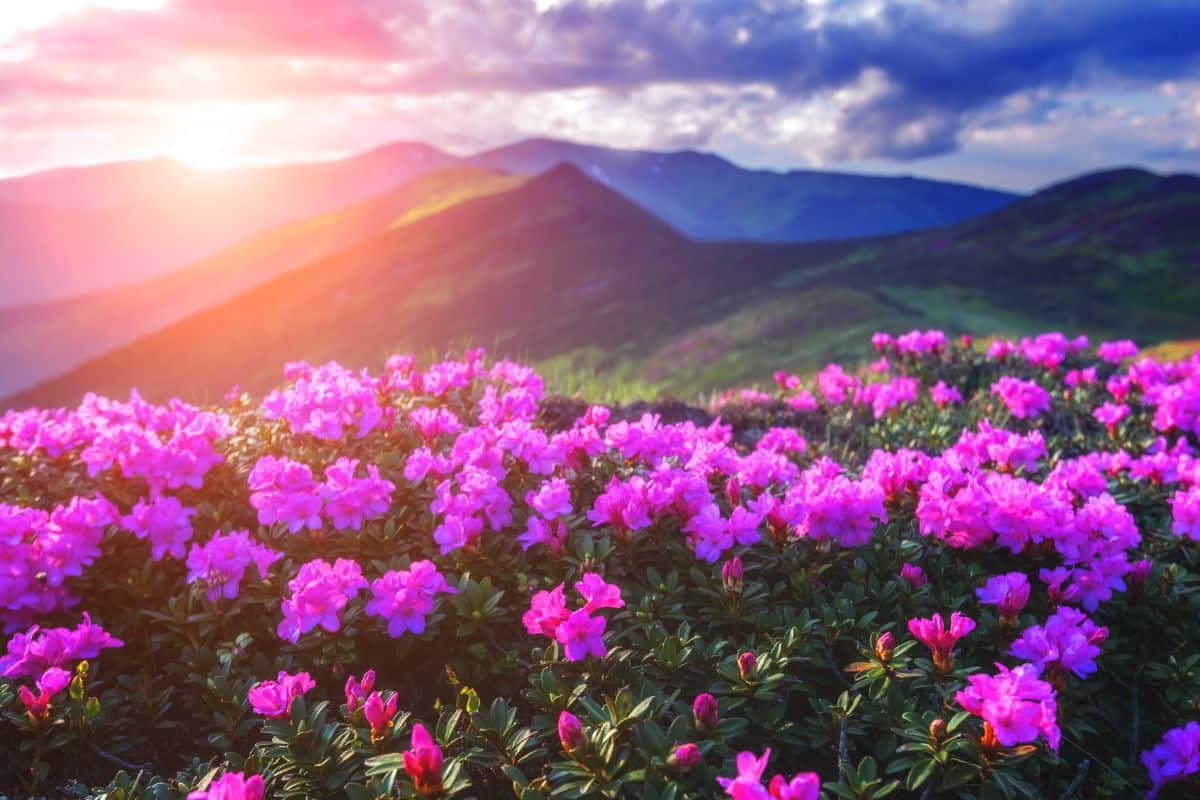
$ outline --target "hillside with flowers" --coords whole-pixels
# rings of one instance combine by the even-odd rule
[[[705,409],[672,404],[605,407],[556,393],[532,368],[472,350],[445,362],[395,354],[373,370],[289,362],[273,390],[208,405],[88,396],[77,407],[12,409],[0,418],[0,794],[17,797],[225,800],[276,798],[721,798],[788,800],[896,798],[1191,798],[1200,787],[1200,357],[1156,361],[1131,342],[1054,334],[982,342],[917,329],[903,335],[874,334],[871,363],[829,365],[809,375],[777,370],[773,390],[730,388]]]

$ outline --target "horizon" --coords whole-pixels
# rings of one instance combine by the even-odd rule
[[[246,169],[281,167],[339,162],[363,156],[395,146],[427,146],[462,160],[536,141],[553,142],[575,146],[603,148],[618,151],[666,155],[691,153],[718,157],[740,169],[785,174],[795,172],[811,172],[897,179],[929,180],[1008,192],[1024,196],[1029,196],[1058,185],[1089,175],[1126,170],[1138,170],[1166,177],[1178,175],[1200,176],[1200,169],[1158,169],[1150,165],[1135,163],[1114,163],[1078,172],[1068,173],[1028,188],[1021,189],[957,179],[935,177],[915,171],[877,172],[858,171],[837,167],[823,168],[800,165],[790,166],[756,166],[744,163],[723,153],[701,147],[668,149],[611,147],[602,143],[544,136],[526,136],[489,147],[476,149],[447,147],[436,142],[401,138],[384,140],[368,147],[337,153],[275,160],[253,159],[218,165],[196,163],[169,153],[112,160],[68,163],[16,173],[0,173],[0,181],[15,180],[58,171],[81,170],[98,167],[167,162],[203,173],[221,174]],[[437,169],[453,169],[457,164]]]
[[[431,142],[450,153],[473,152],[528,138],[549,137],[623,149],[704,151],[753,169],[806,169],[874,175],[909,175],[1024,192],[1074,176],[1122,164],[1167,173],[1200,170],[1200,51],[1182,32],[1200,27],[1200,8],[1172,0],[1137,3],[1094,2],[1051,8],[1024,0],[984,4],[936,0],[788,3],[771,6],[668,0],[541,0],[494,9],[469,3],[401,3],[388,0],[305,0],[300,4],[135,0],[49,0],[35,8],[9,6],[0,18],[0,178],[69,166],[166,157],[204,168],[336,159],[396,140]]]

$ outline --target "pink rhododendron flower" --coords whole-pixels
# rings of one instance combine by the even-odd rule
[[[991,727],[997,740],[1006,747],[1035,742],[1040,736],[1057,753],[1060,734],[1056,721],[1056,707],[1055,692],[1051,685],[1037,678],[1037,670],[1033,665],[1023,664],[1011,670],[997,663],[997,675],[977,674],[968,677],[969,687],[956,693],[956,700],[963,709],[985,720]]]
[[[1102,341],[1097,350],[1098,356],[1103,360],[1113,364],[1118,364],[1127,359],[1135,357],[1139,351],[1137,346],[1132,340]]]
[[[551,521],[569,515],[574,511],[571,502],[571,486],[564,478],[555,478],[543,483],[536,492],[532,491],[527,494],[526,501],[544,520]]]
[[[261,681],[249,690],[248,698],[254,713],[271,718],[285,718],[289,714],[292,702],[296,698],[302,696],[317,685],[307,672],[302,672],[295,675],[280,671],[275,681]]]
[[[249,566],[253,563],[262,579],[266,578],[272,564],[284,555],[252,539],[248,531],[241,530],[223,534],[217,533],[203,545],[193,544],[187,558],[188,584],[199,582],[207,586],[207,598],[214,603],[221,597],[231,600],[237,597],[241,580]]]
[[[624,607],[625,603],[621,596],[620,588],[614,584],[606,583],[600,575],[593,573],[587,573],[575,584],[575,588],[585,600],[586,604],[583,609],[590,614],[600,609],[607,608],[615,609]]]
[[[719,777],[715,779],[727,795],[735,800],[770,800],[770,796],[762,785],[762,777],[772,750],[768,746],[760,757],[755,757],[752,752],[746,751],[739,753],[736,760],[737,774],[734,778]]]
[[[251,490],[250,503],[257,511],[260,524],[270,526],[279,523],[286,525],[291,533],[295,533],[306,527],[316,530],[321,528],[323,503],[320,493],[320,486],[313,478],[309,467],[289,459],[264,456],[255,465],[249,476],[249,486]]]
[[[991,393],[999,398],[1006,408],[1018,419],[1036,418],[1050,409],[1050,394],[1033,382],[1009,376],[1003,376],[991,386]]]
[[[276,630],[280,637],[293,643],[298,642],[300,636],[320,626],[326,631],[335,632],[340,629],[340,613],[347,603],[368,585],[357,562],[346,559],[338,559],[333,566],[321,558],[303,564],[296,577],[289,581],[288,588],[291,593],[281,604],[283,619]]]
[[[566,658],[570,661],[579,661],[590,655],[600,658],[604,657],[608,651],[603,638],[607,622],[603,617],[597,616],[593,617],[583,608],[571,613],[555,630],[555,638],[563,645]]]
[[[1028,579],[1022,572],[1013,572],[989,578],[983,587],[976,590],[976,595],[981,603],[995,605],[1001,620],[1008,623],[1012,623],[1028,601],[1031,589]]]
[[[388,728],[390,728],[398,710],[398,697],[394,692],[390,693],[386,702],[380,692],[372,692],[365,701],[363,707],[364,716],[371,727],[371,733],[373,741],[382,738]]]
[[[387,621],[388,635],[396,639],[408,631],[419,635],[425,631],[427,620],[434,609],[436,595],[444,593],[455,594],[458,590],[448,584],[433,562],[424,560],[412,563],[407,570],[391,570],[371,583],[371,597],[364,608],[366,615],[379,617]]]
[[[1171,529],[1176,536],[1187,538],[1193,541],[1200,541],[1200,487],[1194,487],[1176,492],[1169,500],[1173,518]]]
[[[354,477],[360,461],[342,457],[325,470],[326,481],[318,490],[324,501],[324,512],[337,530],[351,529],[359,530],[365,521],[376,519],[384,515],[390,507],[395,484],[381,478],[377,466],[366,465],[367,478]]]
[[[265,793],[265,786],[262,778],[257,775],[247,777],[241,772],[227,772],[211,782],[206,790],[191,791],[188,795],[186,800],[263,800]]]
[[[930,392],[931,398],[938,408],[943,408],[949,405],[959,405],[963,403],[963,398],[959,389],[953,386],[948,386],[943,380],[939,380],[935,385],[930,388]]]
[[[62,627],[45,629],[35,625],[23,633],[14,634],[7,642],[5,655],[0,656],[0,678],[43,677],[49,669],[68,667],[81,660],[96,658],[105,649],[122,647],[124,643],[112,636],[99,625],[92,622],[89,614],[85,612],[81,623],[72,629]]]
[[[714,731],[719,721],[719,710],[717,701],[712,694],[706,692],[700,694],[694,699],[692,707],[694,724],[703,732],[710,733]]]
[[[1100,646],[1108,637],[1108,628],[1099,627],[1081,611],[1070,607],[1062,607],[1049,617],[1043,625],[1036,625],[1026,628],[1010,648],[1010,653],[1034,666],[1039,674],[1045,674],[1055,686],[1064,684],[1068,672],[1080,678],[1086,678],[1097,670],[1095,660],[1100,654]]]
[[[152,559],[158,561],[168,554],[181,561],[186,555],[186,545],[192,536],[193,530],[190,518],[197,513],[195,509],[185,507],[177,498],[160,495],[148,500],[144,498],[137,503],[129,514],[121,518],[121,525],[140,539],[150,538]]]
[[[913,618],[908,621],[908,627],[913,636],[926,645],[931,651],[935,668],[944,673],[952,672],[954,660],[953,653],[956,642],[974,630],[976,624],[973,620],[955,611],[950,618],[950,627],[946,627],[941,613],[935,614],[929,618]]]
[[[1130,407],[1124,404],[1118,404],[1107,402],[1094,409],[1093,416],[1104,425],[1110,435],[1115,435],[1116,430],[1119,423],[1130,415]]]
[[[369,669],[363,675],[361,681],[351,674],[347,679],[344,690],[348,712],[352,715],[361,708],[363,703],[373,690],[375,684],[376,676],[374,669]]]

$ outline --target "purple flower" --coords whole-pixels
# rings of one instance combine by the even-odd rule
[[[1200,722],[1193,721],[1184,726],[1168,731],[1160,742],[1151,749],[1140,754],[1142,762],[1149,772],[1153,787],[1147,798],[1154,798],[1165,785],[1185,780],[1190,776],[1200,773]]]
[[[1021,572],[1013,572],[989,578],[983,587],[976,590],[976,595],[981,603],[995,605],[1001,621],[1010,624],[1015,622],[1017,616],[1027,603],[1030,595],[1031,588],[1027,577]]]

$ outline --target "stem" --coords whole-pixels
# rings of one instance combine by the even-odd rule
[[[150,768],[151,764],[135,764],[106,751],[95,744],[90,744],[91,751],[103,759],[124,769],[134,771],[144,771]]]
[[[1068,800],[1078,790],[1086,776],[1091,764],[1090,760],[1085,758],[1079,765],[1075,776],[1064,792],[1060,796],[1059,800]]]
[[[848,754],[847,751],[847,717],[843,715],[840,722],[838,749],[838,767],[840,780],[846,781],[847,777]]]

